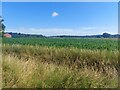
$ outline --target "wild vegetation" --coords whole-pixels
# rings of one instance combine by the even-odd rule
[[[14,88],[27,87],[54,88],[95,88],[93,87],[102,88],[114,88],[118,86],[118,67],[119,69],[118,60],[119,55],[118,46],[118,40],[116,39],[76,39],[68,38],[70,39],[60,38],[4,38],[3,41],[3,87],[6,88]]]

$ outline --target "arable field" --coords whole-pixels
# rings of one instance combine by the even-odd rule
[[[118,87],[118,66],[119,68],[118,61],[119,54],[118,45],[118,40],[116,39],[106,39],[84,38],[81,39],[77,38],[26,38],[3,38],[3,44],[2,42],[3,52],[3,88],[22,88],[20,87],[27,88],[36,88],[34,87],[43,88],[95,88],[114,88]]]

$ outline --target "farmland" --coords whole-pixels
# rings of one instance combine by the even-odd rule
[[[89,39],[84,38],[80,39],[66,38],[16,38],[18,39],[14,38],[9,38],[11,39],[7,38],[8,39],[4,38],[3,40],[3,44],[8,44],[12,45],[13,44],[28,45],[34,45],[32,46],[38,45],[42,46],[55,47],[59,47],[57,48],[62,47],[66,47],[64,48],[69,47],[73,47],[81,49],[85,49],[96,50],[106,50],[104,49],[109,50],[118,50],[118,43],[117,39],[93,39],[87,38]]]
[[[3,38],[3,44],[2,42],[3,52],[3,87],[30,87],[51,88],[59,88],[57,87],[64,88],[91,88],[95,87],[102,88],[113,88],[118,86],[118,57],[119,53],[118,48],[118,40],[116,39],[107,39],[85,38],[35,38]]]

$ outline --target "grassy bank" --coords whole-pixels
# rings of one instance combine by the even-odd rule
[[[90,69],[84,68],[85,69],[74,70],[67,67],[63,65],[59,66],[56,65],[52,63],[45,63],[38,61],[36,63],[35,59],[28,59],[26,62],[23,58],[19,59],[18,58],[17,56],[5,55],[3,58],[3,87],[6,88],[26,88],[33,88],[37,87],[42,88],[59,88],[57,87],[64,88],[82,88],[99,87],[110,88],[117,87],[118,83],[117,82],[117,73],[115,72],[111,74],[111,76],[105,74],[101,72],[97,72]],[[112,70],[111,72],[113,72]]]
[[[116,49],[116,51],[112,51],[102,50],[104,51],[96,50],[91,50],[74,48],[62,48],[52,47],[42,46],[34,45],[36,46],[28,45],[14,45],[4,44],[3,47],[3,87],[44,87],[48,88],[59,87],[64,87],[68,88],[75,87],[83,87],[81,88],[90,87],[117,87],[118,85],[118,57],[119,53]]]

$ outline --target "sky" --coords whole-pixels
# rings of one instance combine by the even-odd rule
[[[8,2],[119,2],[119,0],[3,0],[1,1]]]
[[[6,24],[6,32],[14,32],[23,33],[36,34],[40,34],[48,36],[63,35],[90,35],[101,34],[105,32],[109,33],[114,34],[118,33],[118,3],[116,2],[3,2],[2,5],[2,15],[5,21],[4,22],[5,26]]]

